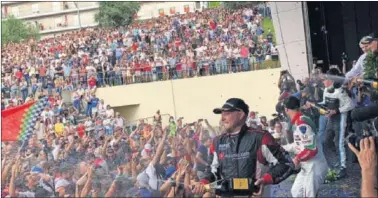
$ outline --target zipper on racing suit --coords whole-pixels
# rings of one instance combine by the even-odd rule
[[[239,148],[241,139],[244,135],[245,134],[247,129],[245,129],[244,125],[241,129],[241,130],[238,136],[236,148],[236,153],[238,157],[239,152]],[[239,159],[236,160],[237,171],[237,175],[238,179],[240,177],[239,172]]]

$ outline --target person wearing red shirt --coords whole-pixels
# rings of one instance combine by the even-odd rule
[[[149,61],[144,61],[143,65],[144,69],[145,79],[147,82],[150,82],[152,77],[152,70],[151,65]]]
[[[216,28],[216,24],[212,19],[209,24],[212,30],[215,30]]]
[[[49,49],[50,54],[51,53],[55,53],[55,49],[52,45]]]
[[[96,78],[95,80],[94,76],[91,76],[88,80],[88,85],[90,89],[92,89],[96,87]]]
[[[138,47],[138,45],[135,41],[132,46],[133,51],[136,52]]]
[[[87,65],[89,64],[89,57],[87,55],[83,54],[83,56],[84,64]]]
[[[17,79],[21,79],[23,76],[23,74],[19,68],[15,73],[15,75]]]
[[[50,102],[50,107],[53,108],[55,104],[55,98],[52,96],[51,95],[48,99],[49,104]]]
[[[77,128],[77,133],[80,138],[84,138],[83,137],[85,134],[85,126],[81,123],[80,122]]]
[[[134,81],[135,83],[139,83],[140,82],[141,72],[141,67],[139,62],[137,61],[135,61],[133,65],[133,67],[135,75]]]
[[[242,65],[243,69],[243,71],[248,71],[249,69],[249,58],[248,60],[249,54],[249,50],[245,44],[244,43],[241,47],[240,52],[240,61]]]
[[[175,42],[176,47],[179,47],[181,43],[181,41],[178,37],[177,39],[176,37]]]
[[[44,86],[45,82],[45,79],[47,70],[45,66],[43,65],[39,68],[38,72],[39,70],[39,76],[40,80]]]

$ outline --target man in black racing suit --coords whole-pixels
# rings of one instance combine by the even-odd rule
[[[276,143],[274,139],[269,132],[257,129],[247,127],[245,124],[249,109],[248,105],[242,100],[237,98],[231,98],[220,108],[214,109],[214,113],[218,114],[222,114],[222,122],[227,133],[221,135],[214,138],[210,148],[209,165],[206,170],[204,178],[194,187],[193,194],[202,195],[205,191],[205,185],[220,180],[227,180],[235,178],[248,178],[253,180],[252,185],[257,188],[252,192],[245,192],[241,194],[236,194],[232,192],[215,193],[220,196],[256,196],[271,197],[269,190],[265,185],[273,184],[277,184],[284,180],[292,174],[295,166],[292,161],[288,153]],[[209,194],[206,196],[214,196]]]

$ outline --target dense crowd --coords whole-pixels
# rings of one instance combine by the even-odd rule
[[[210,146],[214,138],[224,132],[223,117],[218,126],[211,126],[204,117],[194,121],[171,117],[168,123],[164,123],[159,110],[152,116],[152,120],[140,119],[137,125],[127,127],[127,121],[102,100],[96,97],[95,89],[104,85],[123,84],[148,81],[149,77],[159,79],[181,78],[199,74],[206,75],[234,71],[247,71],[251,65],[245,62],[255,58],[261,61],[257,48],[268,46],[272,38],[267,37],[267,42],[263,41],[260,16],[251,9],[244,9],[231,13],[223,8],[173,17],[166,17],[145,21],[135,26],[116,30],[95,29],[69,34],[58,38],[35,43],[9,45],[3,58],[5,75],[2,90],[11,98],[2,101],[2,108],[8,109],[44,96],[49,96],[49,103],[39,117],[33,134],[27,142],[6,142],[2,144],[2,197],[48,197],[52,196],[67,197],[201,197],[202,194],[194,194],[193,187],[198,184],[211,165],[208,159]],[[336,145],[339,150],[337,157],[330,142],[325,142],[331,124],[322,121],[333,120],[340,121],[341,116],[334,114],[323,115],[313,104],[322,102],[329,83],[319,69],[315,69],[310,77],[299,83],[286,71],[282,72],[279,81],[280,96],[278,100],[276,117],[270,120],[254,111],[248,112],[247,126],[268,131],[281,146],[290,145],[295,141],[291,130],[292,124],[285,115],[281,103],[291,96],[300,98],[302,113],[315,121],[320,141],[323,143],[328,163],[334,169],[338,170],[338,178],[345,176],[345,162],[339,158],[346,152]],[[372,101],[368,91],[357,79],[349,80],[342,97],[350,98],[347,111],[359,106],[369,105]],[[202,62],[214,55],[224,55],[215,59],[215,70],[211,70]],[[63,102],[61,95],[63,89],[73,90],[71,103]],[[141,64],[153,63],[155,70],[141,70]],[[178,67],[177,60],[182,59],[177,57],[183,57],[188,61],[186,67]],[[354,124],[356,132],[362,133],[365,124]],[[231,61],[232,64],[226,63],[227,68],[221,69],[222,60]],[[338,75],[342,72],[331,69],[329,74]],[[340,128],[336,128],[334,133],[339,134]],[[118,71],[126,71],[125,78],[116,78],[123,77],[123,72]],[[95,35],[107,35],[104,38]]]
[[[210,165],[208,159],[208,150],[213,138],[223,132],[222,119],[219,126],[211,126],[206,119],[199,119],[193,122],[185,121],[183,117],[175,119],[171,116],[168,123],[163,123],[161,114],[158,110],[150,121],[143,119],[129,131],[125,129],[126,121],[101,100],[97,102],[97,106],[86,119],[79,122],[75,120],[80,112],[71,105],[66,109],[64,104],[58,99],[49,101],[49,105],[42,113],[35,127],[35,132],[28,141],[27,146],[21,149],[21,143],[17,142],[5,143],[2,152],[2,196],[21,197],[39,197],[54,196],[77,197],[96,196],[115,197],[119,196],[136,197],[171,197],[194,196],[192,189],[203,177],[205,171]],[[289,72],[283,71],[280,80],[279,87],[282,93],[278,101],[282,101],[291,96],[300,97],[303,113],[318,121],[321,114],[310,110],[307,101],[315,100],[318,96],[318,101],[322,100],[321,91],[317,92],[318,88],[324,89],[321,71],[315,71],[311,77],[305,80],[297,86]],[[294,141],[290,129],[291,122],[279,116],[269,121],[265,116],[259,116],[257,112],[250,111],[246,124],[251,127],[263,129],[269,132],[281,146],[289,145]],[[365,105],[367,100],[357,94],[351,98],[356,104]],[[96,99],[94,92],[89,90],[83,94]],[[330,162],[334,163],[337,157],[333,156]],[[79,104],[88,109],[87,104]]]
[[[29,95],[33,96],[38,92],[44,89],[48,90],[50,95],[54,89],[60,94],[63,90],[76,90],[82,87],[87,88],[110,86],[200,76],[212,75],[235,72],[248,71],[261,68],[264,60],[272,59],[276,61],[275,65],[271,63],[270,67],[278,66],[278,53],[273,43],[273,35],[271,30],[263,30],[263,19],[257,8],[252,9],[248,8],[232,11],[220,8],[206,10],[202,12],[189,13],[181,15],[167,16],[145,20],[126,27],[120,27],[115,29],[89,28],[40,41],[30,40],[20,43],[12,43],[2,48],[2,93],[15,100],[22,99],[24,102]]]

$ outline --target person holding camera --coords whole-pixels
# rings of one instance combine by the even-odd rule
[[[214,138],[210,146],[210,152],[208,160],[208,165],[202,179],[194,186],[193,193],[197,195],[202,195],[205,191],[205,185],[212,183],[220,184],[221,188],[215,190],[215,194],[221,196],[252,196],[256,197],[265,196],[270,197],[269,188],[264,188],[265,185],[273,184],[277,184],[284,180],[293,173],[294,165],[288,153],[281,147],[276,142],[269,132],[249,127],[245,125],[249,110],[249,106],[241,99],[237,98],[229,98],[221,108],[217,108],[212,112],[222,115],[222,120],[226,133],[225,133]]]
[[[376,141],[373,137],[369,137],[360,140],[360,151],[356,148],[350,143],[348,143],[348,146],[353,152],[357,157],[361,168],[362,181],[361,184],[361,197],[378,197],[378,173],[377,158]]]
[[[294,142],[282,147],[287,151],[295,154],[293,161],[297,169],[302,169],[297,176],[293,185],[291,191],[293,197],[315,197],[319,189],[325,178],[327,172],[328,166],[322,150],[318,148],[317,138],[315,133],[316,127],[312,120],[308,116],[303,116],[300,110],[300,100],[294,96],[290,96],[284,103],[286,116],[287,114],[290,119],[293,126],[293,132]]]

